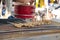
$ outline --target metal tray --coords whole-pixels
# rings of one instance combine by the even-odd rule
[[[34,31],[39,31],[52,30],[60,30],[60,26],[57,26],[52,23],[53,24],[46,25],[42,25],[33,27],[27,28],[29,27],[17,28],[15,27],[11,24],[8,22],[16,22],[21,23],[19,22],[23,23],[27,21],[25,21],[21,19],[22,20],[18,19],[0,19],[0,33],[4,33],[17,32],[21,32]]]

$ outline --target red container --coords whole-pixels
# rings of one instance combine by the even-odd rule
[[[24,16],[18,15],[20,16],[17,15],[14,17],[19,18],[25,19],[34,18],[34,16],[30,15],[32,16],[28,16],[22,15]]]
[[[19,18],[23,18],[24,19],[29,18],[33,18],[33,7],[29,6],[25,6],[19,5],[15,5],[15,12],[16,16],[14,17]],[[32,16],[29,16],[30,15]]]

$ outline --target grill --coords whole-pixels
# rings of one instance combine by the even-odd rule
[[[19,28],[13,27],[15,26],[10,23],[18,23],[16,24],[21,23],[27,23],[25,21],[21,19],[22,20],[18,19],[0,19],[0,33],[4,33],[17,32],[22,32],[33,31],[31,32],[36,31],[38,31],[43,32],[41,31],[47,32],[45,31],[49,32],[46,30],[60,30],[60,26],[55,26],[53,23],[48,25],[44,24],[46,25],[42,25],[33,27],[25,27]]]

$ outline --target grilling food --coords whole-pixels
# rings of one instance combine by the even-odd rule
[[[18,28],[25,27],[33,27],[41,24],[42,23],[34,22],[29,22],[27,23],[10,23],[13,25]]]
[[[44,22],[41,21],[39,22],[33,22],[21,23],[10,23],[13,25],[18,28],[24,27],[28,27],[28,28],[32,27],[39,26],[42,24],[51,24],[51,21],[42,21]]]

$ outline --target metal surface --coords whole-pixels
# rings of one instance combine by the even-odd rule
[[[58,34],[58,33],[60,33],[60,26],[54,24],[55,22],[53,22],[52,24],[49,24],[49,25],[41,25],[42,26],[30,27],[30,28],[25,28],[24,26],[23,28],[16,28],[12,25],[11,24],[0,24],[0,40],[48,40],[49,39],[49,40],[51,39],[51,40],[59,40],[60,37],[59,37],[60,34]],[[49,34],[49,35],[46,35],[46,34]],[[57,35],[55,33],[57,33]],[[57,36],[58,38],[56,38]],[[53,34],[53,35],[52,35]],[[55,34],[55,35],[54,34]],[[44,38],[44,39],[43,39]],[[52,39],[51,38],[52,38]]]
[[[45,31],[49,32],[46,30],[60,30],[60,26],[56,26],[44,25],[37,27],[25,28],[15,28],[13,25],[9,24],[4,24],[0,25],[0,33],[4,33],[15,32],[24,32],[33,31],[31,32],[36,31],[41,31],[39,32],[44,31],[47,32]]]
[[[25,21],[21,19],[22,20],[18,19],[10,20],[7,19],[3,20],[5,19],[0,19],[0,33],[4,33],[2,34],[6,33],[19,32],[32,32],[36,31],[43,32],[49,32],[50,30],[58,30],[59,32],[60,28],[60,25],[54,25],[58,23],[52,22],[51,24],[47,25],[48,24],[38,26],[32,27],[27,27],[17,28],[13,26],[15,25],[11,24],[12,22],[15,23],[13,22],[18,23],[22,22],[21,23],[25,22]],[[11,23],[9,23],[10,21]],[[15,22],[15,21],[16,21],[17,22]],[[56,31],[54,31],[54,32],[55,32]]]
[[[20,38],[21,37],[17,38],[12,38],[8,40],[60,40],[60,34],[59,33],[57,34],[52,34],[46,35],[42,35],[30,37]],[[6,38],[6,40],[7,40],[7,39]]]

